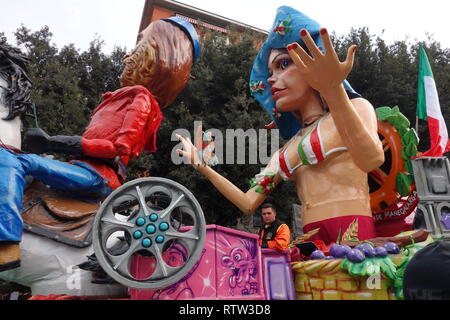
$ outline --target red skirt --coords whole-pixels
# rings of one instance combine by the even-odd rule
[[[318,233],[310,238],[308,241],[321,240],[327,245],[332,242],[337,242],[340,233],[341,238],[347,230],[350,224],[357,218],[358,224],[358,239],[362,241],[376,237],[375,227],[373,218],[368,216],[351,215],[349,216],[337,217],[316,222],[305,225],[303,228],[304,234],[315,229],[320,228]]]

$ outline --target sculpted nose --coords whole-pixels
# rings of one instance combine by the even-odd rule
[[[272,86],[275,84],[276,80],[276,79],[275,75],[271,75],[268,79],[269,80],[267,80],[271,87]]]

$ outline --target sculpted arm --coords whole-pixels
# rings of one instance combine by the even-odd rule
[[[371,104],[367,100],[360,98],[349,100],[343,87],[330,94],[326,100],[330,101],[329,105],[332,116],[338,131],[353,160],[358,167],[365,172],[369,172],[379,167],[384,161],[384,152],[377,133],[377,120],[375,112]]]

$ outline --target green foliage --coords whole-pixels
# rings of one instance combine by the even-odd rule
[[[402,148],[402,157],[405,162],[405,168],[406,172],[398,172],[396,179],[396,184],[397,192],[402,196],[407,196],[411,191],[411,187],[414,183],[412,163],[411,162],[411,158],[417,156],[418,151],[417,148],[419,140],[414,129],[410,128],[410,121],[402,114],[397,106],[392,108],[388,107],[381,107],[376,109],[377,116],[379,120],[385,121],[393,125],[398,132],[401,138]]]
[[[172,179],[188,187],[198,199],[205,213],[207,222],[227,226],[235,225],[237,218],[241,216],[239,210],[214,189],[209,181],[187,165],[175,166],[170,157],[179,142],[171,140],[173,131],[180,128],[188,130],[193,138],[193,121],[202,121],[204,129],[218,128],[225,136],[226,129],[260,129],[270,122],[270,118],[250,95],[248,81],[252,65],[257,52],[254,46],[255,36],[250,34],[231,37],[231,46],[220,34],[214,33],[203,42],[201,58],[191,71],[196,80],[190,82],[174,103],[164,110],[165,119],[158,133],[157,143],[159,150],[152,154],[143,154],[139,159],[131,161],[128,170],[130,179],[146,174]],[[71,43],[60,50],[51,42],[52,34],[47,26],[34,32],[22,26],[15,33],[17,45],[31,58],[30,75],[34,83],[33,100],[37,107],[40,126],[51,135],[80,135],[88,122],[93,109],[98,105],[102,94],[119,88],[118,77],[121,73],[124,50],[118,46],[109,56],[102,52],[103,41],[97,38],[92,41],[88,50],[82,52]],[[450,84],[450,50],[441,48],[440,44],[431,39],[424,43],[410,44],[405,40],[388,45],[380,38],[370,34],[367,28],[360,28],[342,36],[333,36],[336,49],[342,60],[346,56],[347,48],[352,44],[358,44],[356,60],[349,80],[353,87],[375,106],[398,105],[400,110],[412,125],[415,121],[419,44],[426,48],[437,85],[444,118],[449,124]],[[289,224],[293,204],[298,202],[295,185],[291,182],[283,182],[266,199],[277,206],[279,218]],[[260,173],[262,165],[217,165],[216,170],[245,192],[248,188],[248,180]],[[426,122],[420,122],[420,148],[423,152],[429,146]],[[406,131],[404,137],[406,145],[416,145],[412,136]],[[0,32],[0,44],[7,43],[6,37]],[[25,126],[34,126],[34,121],[28,121]],[[416,150],[405,150],[410,154]]]

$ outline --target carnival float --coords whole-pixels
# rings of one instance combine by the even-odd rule
[[[450,226],[444,221],[450,207],[450,166],[447,158],[440,156],[419,157],[417,134],[398,107],[377,107],[378,133],[386,160],[379,168],[370,172],[370,206],[376,225],[376,237],[361,241],[358,237],[359,222],[355,219],[334,241],[326,243],[320,239],[312,240],[319,230],[312,230],[293,240],[286,252],[259,247],[257,235],[220,226],[206,224],[202,208],[192,192],[177,182],[161,177],[140,178],[123,184],[119,173],[124,169],[129,157],[136,157],[144,150],[154,150],[154,136],[162,118],[159,108],[165,108],[186,84],[192,63],[199,55],[199,43],[192,25],[181,19],[170,19],[164,22],[152,23],[144,33],[144,38],[153,39],[152,27],[167,32],[166,28],[181,29],[180,40],[182,50],[189,51],[188,60],[174,62],[180,71],[177,75],[168,70],[168,76],[177,77],[178,88],[168,88],[166,83],[143,83],[128,64],[122,83],[124,87],[117,92],[105,94],[101,105],[96,110],[83,137],[49,137],[38,130],[31,131],[26,139],[27,149],[38,141],[48,141],[47,150],[74,155],[82,164],[73,163],[58,164],[39,155],[39,167],[56,166],[56,170],[71,170],[66,166],[95,167],[99,173],[93,175],[108,180],[103,186],[110,188],[106,196],[98,200],[102,191],[87,188],[70,196],[77,187],[66,187],[77,181],[64,171],[63,181],[54,182],[30,169],[20,182],[4,181],[0,184],[2,196],[13,188],[16,195],[25,195],[16,199],[15,207],[20,208],[24,231],[20,243],[21,255],[17,254],[18,240],[10,241],[0,253],[0,278],[30,287],[32,291],[31,299],[71,299],[196,300],[387,300],[404,299],[403,279],[406,268],[417,252],[434,241],[447,241],[450,237]],[[17,158],[29,154],[22,151],[21,116],[33,110],[30,98],[31,82],[27,76],[26,58],[3,46],[0,51],[1,129],[1,151]],[[143,134],[114,144],[95,127],[109,118],[108,111],[116,112],[133,98],[121,90],[131,87],[132,97],[143,93],[149,109],[139,105],[134,108],[145,120],[126,123],[129,132],[142,125]],[[291,20],[278,20],[272,33],[281,37],[291,25]],[[102,284],[91,282],[102,273],[115,281]],[[2,176],[17,175],[18,167],[2,167]],[[253,82],[250,89],[256,94],[269,85]],[[210,137],[202,145],[211,147]],[[106,168],[113,168],[105,177]]]

